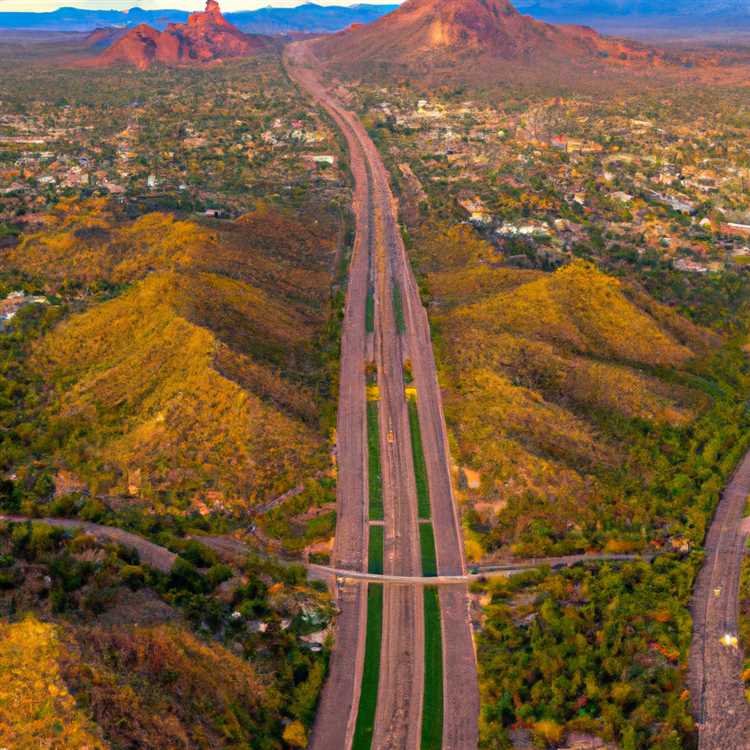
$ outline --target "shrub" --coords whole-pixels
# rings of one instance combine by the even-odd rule
[[[120,573],[123,583],[127,585],[130,589],[134,591],[142,587],[145,583],[145,572],[142,566],[138,565],[125,565],[121,568]]]

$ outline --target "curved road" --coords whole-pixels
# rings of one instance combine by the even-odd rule
[[[52,518],[31,518],[23,516],[9,515],[0,515],[0,522],[23,523],[29,521],[43,523],[50,526],[72,530],[78,529],[86,531],[98,539],[121,544],[126,547],[136,550],[139,554],[140,561],[163,573],[169,573],[177,557],[175,553],[136,534],[114,527],[105,526],[85,521],[74,519]]]
[[[692,600],[693,632],[689,668],[689,682],[693,709],[698,723],[700,750],[744,750],[750,747],[750,709],[741,678],[743,655],[741,650],[721,643],[722,636],[727,633],[734,635],[738,634],[740,573],[748,532],[742,521],[750,487],[750,451],[743,459],[723,494],[706,539],[704,564],[698,576]]]

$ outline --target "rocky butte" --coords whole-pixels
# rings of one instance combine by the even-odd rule
[[[635,42],[604,36],[585,26],[549,24],[520,13],[509,0],[407,0],[398,9],[371,24],[353,27],[315,42],[315,51],[318,57],[339,73],[364,77],[382,74],[400,74],[436,82],[458,79],[477,84],[518,77],[553,79],[563,78],[576,83],[586,74],[607,75],[629,70],[683,72],[700,64],[717,64],[715,56],[707,53],[700,57],[671,53]]]
[[[178,65],[211,62],[226,58],[251,56],[268,48],[271,43],[264,37],[245,34],[225,19],[216,0],[207,0],[205,11],[192,13],[185,24],[171,23],[161,32],[145,24],[135,27],[113,43],[107,50],[86,64],[94,66],[106,66],[119,63],[130,64],[144,71],[155,63],[172,66]]]

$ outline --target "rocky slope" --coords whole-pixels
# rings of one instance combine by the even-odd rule
[[[159,31],[145,24],[139,25],[120,38],[108,49],[92,61],[92,65],[106,65],[125,63],[144,70],[156,63],[171,65],[211,62],[225,58],[250,56],[266,49],[269,43],[261,37],[244,34],[224,18],[216,0],[207,0],[205,11],[191,14],[186,24],[170,23],[164,31]]]
[[[602,79],[628,71],[662,72],[681,75],[689,70],[718,68],[718,53],[669,53],[635,42],[603,36],[586,26],[548,24],[523,14],[508,0],[406,0],[399,9],[367,26],[358,26],[316,41],[315,53],[336,72],[351,76],[406,75],[434,84],[452,80],[460,80],[479,85],[523,78],[566,81],[580,86],[585,78]]]

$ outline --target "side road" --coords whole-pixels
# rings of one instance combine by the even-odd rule
[[[74,530],[81,529],[101,540],[111,542],[115,542],[137,551],[142,562],[163,573],[169,573],[177,557],[175,553],[140,536],[115,527],[110,527],[75,519],[44,518],[34,519],[21,516],[5,515],[0,515],[0,521],[22,523],[29,521],[37,521],[51,526]]]
[[[311,564],[305,566],[311,576],[322,580],[343,579],[384,583],[420,585],[465,584],[472,581],[495,577],[503,577],[545,566],[556,567],[567,567],[586,562],[625,561],[642,559],[648,561],[652,557],[626,554],[592,554],[588,555],[573,555],[565,557],[520,559],[485,567],[480,566],[475,572],[459,575],[447,575],[435,577],[384,575],[372,574],[340,568]],[[0,515],[0,522],[23,523],[30,521],[71,530],[81,529],[101,540],[119,543],[138,552],[142,562],[163,573],[170,571],[177,557],[175,553],[136,534],[116,528],[76,519],[54,518],[35,518],[13,515]],[[193,538],[216,552],[219,557],[228,561],[238,563],[253,550],[238,540],[225,536],[198,536]]]
[[[741,676],[744,656],[739,648],[721,642],[725,635],[736,636],[738,632],[740,574],[749,530],[742,522],[750,487],[750,451],[743,459],[725,490],[706,538],[704,563],[697,579],[692,601],[693,631],[689,668],[689,682],[693,709],[699,727],[699,750],[737,749],[744,750],[750,747],[750,710]]]

